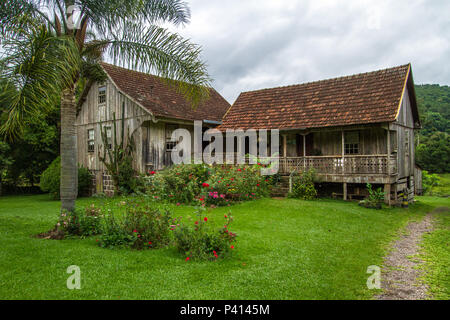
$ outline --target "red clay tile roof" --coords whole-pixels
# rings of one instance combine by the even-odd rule
[[[121,91],[132,98],[156,116],[186,120],[200,120],[221,121],[223,116],[231,105],[218,93],[212,87],[210,90],[210,95],[209,99],[193,110],[185,98],[174,89],[165,84],[160,77],[119,67],[111,64],[101,63],[104,69]]]
[[[223,122],[219,129],[294,129],[305,129],[375,123],[395,121],[406,80],[408,76],[408,84],[413,83],[410,74],[410,64],[393,68],[350,76],[296,85],[242,93],[224,117]]]

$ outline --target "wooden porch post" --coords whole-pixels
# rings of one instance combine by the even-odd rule
[[[347,184],[345,181],[343,184],[343,200],[346,201],[347,201],[348,196],[347,195]]]
[[[385,199],[385,203],[390,206],[391,206],[391,184],[389,183],[387,184],[385,184],[384,187]]]
[[[287,136],[285,133],[283,136],[283,160],[284,166],[283,164],[284,170],[286,173],[287,171],[287,158],[286,160],[287,154]]]
[[[387,174],[390,178],[391,171],[390,168],[391,150],[390,134],[390,130],[389,125],[388,123],[387,138],[387,170]]]
[[[342,139],[342,147],[341,151],[342,157],[342,174],[345,174],[345,135],[343,130],[341,131]],[[346,189],[346,183],[345,185],[345,191]]]
[[[303,161],[304,171],[306,171],[306,136],[305,134],[301,135],[303,136]]]

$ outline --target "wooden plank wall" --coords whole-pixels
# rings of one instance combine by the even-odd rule
[[[101,137],[101,131],[104,126],[109,126],[113,129],[113,115],[115,112],[116,118],[117,138],[120,140],[121,132],[122,104],[125,103],[125,137],[129,134],[133,134],[136,146],[136,154],[134,157],[133,167],[141,172],[144,166],[141,155],[142,149],[142,130],[141,125],[143,121],[149,117],[149,114],[139,106],[119,92],[109,80],[106,82],[107,88],[107,99],[105,104],[101,106],[98,105],[98,91],[99,83],[94,83],[83,105],[77,118],[78,162],[83,166],[93,170],[103,170],[105,169],[98,156],[99,150],[103,155],[103,145]],[[88,130],[94,129],[95,141],[95,150],[92,154],[88,152]]]
[[[372,127],[374,128],[357,130],[359,132],[360,146],[360,155],[382,155],[387,153],[387,143],[386,130],[379,127]],[[323,156],[336,156],[342,154],[342,140],[341,131],[332,131],[328,132],[324,131],[322,132],[314,132],[314,149],[321,150]]]
[[[405,90],[404,96],[397,121],[391,126],[397,133],[398,153],[398,166],[399,178],[414,176],[415,158],[414,133],[414,124],[408,90]]]

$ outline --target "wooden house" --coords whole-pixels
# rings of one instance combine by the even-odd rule
[[[102,66],[107,76],[107,80],[103,83],[93,83],[84,93],[80,103],[77,119],[78,160],[81,165],[96,173],[97,192],[110,191],[112,187],[110,182],[102,183],[105,179],[110,180],[105,173],[105,168],[99,157],[99,152],[102,152],[103,145],[101,133],[106,131],[108,138],[112,140],[113,120],[115,116],[117,136],[120,136],[122,113],[125,120],[125,136],[133,136],[135,147],[133,166],[137,171],[142,173],[154,170],[159,170],[171,164],[171,152],[177,143],[171,141],[171,134],[175,129],[184,128],[193,133],[194,120],[203,120],[203,127],[214,127],[220,124],[223,116],[231,105],[213,89],[210,89],[209,99],[193,110],[188,102],[173,88],[169,86],[159,77],[103,63]]]
[[[219,129],[279,129],[282,140],[280,144],[280,170],[282,174],[288,175],[295,171],[302,171],[310,168],[314,169],[320,181],[327,183],[341,184],[342,195],[344,199],[365,189],[365,183],[384,186],[386,202],[390,204],[396,201],[401,193],[406,193],[412,202],[414,194],[415,157],[414,135],[420,127],[420,123],[411,68],[410,64],[393,68],[367,73],[327,80],[242,93],[226,114]]]

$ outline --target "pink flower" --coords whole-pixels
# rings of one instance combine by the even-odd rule
[[[182,204],[178,203],[175,205],[179,206]]]

